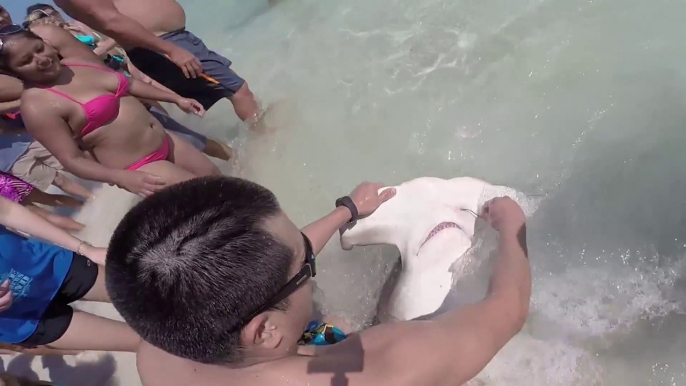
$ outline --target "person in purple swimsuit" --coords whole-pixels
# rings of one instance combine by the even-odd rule
[[[84,225],[70,218],[53,213],[36,205],[39,204],[56,207],[78,207],[83,203],[69,196],[45,193],[19,178],[5,172],[0,171],[0,196],[21,204],[47,220],[54,225],[63,229],[70,231],[79,231],[83,229]]]

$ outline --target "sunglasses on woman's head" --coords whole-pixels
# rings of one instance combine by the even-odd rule
[[[4,46],[4,42],[2,38],[2,37],[15,34],[24,31],[24,29],[21,25],[11,24],[1,27],[0,28],[0,52],[1,52]]]
[[[28,17],[27,15],[27,21],[31,20],[31,22],[46,18],[52,16],[53,14],[41,9],[37,9],[32,12]]]
[[[15,34],[20,32],[24,30],[24,29],[21,25],[13,24],[9,24],[0,28],[0,36],[3,36]]]
[[[307,236],[301,232],[305,246],[305,261],[300,271],[274,296],[270,300],[253,312],[247,317],[243,319],[241,326],[242,327],[249,323],[254,318],[260,314],[272,308],[297,291],[308,279],[316,276],[315,256],[313,250],[311,242]]]

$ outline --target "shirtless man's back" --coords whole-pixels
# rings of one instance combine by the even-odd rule
[[[313,290],[308,279],[316,274],[316,255],[339,228],[360,216],[369,215],[396,193],[391,189],[381,191],[378,184],[362,184],[349,195],[337,201],[337,208],[328,215],[300,230],[281,211],[273,194],[259,185],[244,180],[223,178],[195,180],[169,188],[131,210],[120,224],[111,241],[107,261],[108,289],[120,314],[145,341],[138,351],[138,371],[145,386],[205,385],[212,386],[459,386],[469,382],[522,327],[527,316],[531,290],[530,268],[526,254],[525,217],[518,205],[509,198],[494,199],[481,214],[500,234],[499,254],[490,283],[489,293],[483,301],[446,313],[427,321],[411,321],[379,325],[349,336],[342,342],[327,346],[299,345],[302,335],[312,315]]]
[[[218,101],[225,98],[230,100],[240,120],[256,123],[259,113],[257,103],[246,82],[230,68],[232,61],[209,49],[202,40],[186,29],[186,16],[184,10],[176,0],[55,0],[55,4],[61,8],[70,16],[97,31],[101,31],[118,42],[126,51],[130,61],[134,66],[157,82],[172,90],[183,97],[198,100],[207,111]]]
[[[186,17],[185,12],[181,5],[175,0],[113,0],[114,4],[121,13],[135,20],[148,30],[158,36],[167,33],[179,30],[185,28],[186,22]]]

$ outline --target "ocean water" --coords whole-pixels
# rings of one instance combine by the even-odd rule
[[[527,326],[478,377],[487,385],[551,386],[556,385],[686,385],[686,280],[685,239],[686,137],[686,44],[682,41],[684,1],[593,0],[455,0],[350,0],[214,1],[206,0],[201,4],[185,1],[190,27],[213,48],[228,56],[265,106],[271,106],[268,119],[276,134],[243,147],[244,174],[273,189],[294,221],[303,225],[328,212],[334,199],[365,179],[393,184],[421,176],[472,176],[540,197],[537,211],[530,218],[529,242],[534,279],[531,313]],[[377,247],[343,252],[335,239],[320,258],[319,298],[325,311],[341,314],[359,327],[367,324],[373,315],[378,292],[394,256],[393,249]],[[238,144],[246,142],[228,103],[211,111],[204,123],[212,132]]]
[[[231,60],[267,110],[266,122],[275,130],[262,139],[247,135],[228,102],[219,102],[204,119],[181,118],[202,131],[234,144],[239,151],[239,167],[231,172],[258,181],[274,191],[293,220],[302,226],[329,212],[335,199],[365,180],[395,184],[421,176],[445,177],[470,176],[522,191],[539,202],[529,221],[529,242],[534,284],[529,322],[477,378],[483,385],[534,386],[607,385],[611,386],[686,385],[686,176],[686,135],[686,46],[682,37],[686,2],[673,0],[488,0],[375,0],[283,0],[277,1],[185,0],[189,29]],[[335,238],[320,256],[317,298],[323,311],[341,316],[357,327],[370,325],[378,295],[398,252],[389,247],[369,247],[344,253]],[[77,216],[90,226],[83,236],[101,246],[133,198],[110,188],[99,192],[98,199]],[[105,358],[105,378],[117,373],[108,385],[135,385],[132,356],[117,357],[116,372]],[[78,384],[78,376],[59,378],[54,377]]]

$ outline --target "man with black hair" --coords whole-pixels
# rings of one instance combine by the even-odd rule
[[[127,322],[144,340],[137,357],[139,374],[145,386],[203,385],[210,386],[284,386],[288,385],[335,386],[419,385],[426,386],[461,385],[474,377],[521,328],[527,315],[531,289],[530,269],[526,254],[525,217],[518,205],[510,198],[498,198],[486,205],[482,215],[500,234],[499,258],[495,265],[488,296],[481,302],[448,312],[429,321],[410,321],[376,326],[348,336],[344,341],[330,346],[298,346],[312,311],[312,288],[308,280],[316,275],[316,255],[339,228],[361,216],[369,215],[396,193],[394,189],[381,190],[381,185],[364,183],[350,194],[336,201],[336,208],[330,214],[300,230],[281,209],[275,196],[264,187],[241,179],[225,177],[209,177],[191,180],[170,187],[144,200],[128,213],[114,232],[107,255],[107,288],[114,305]]]

